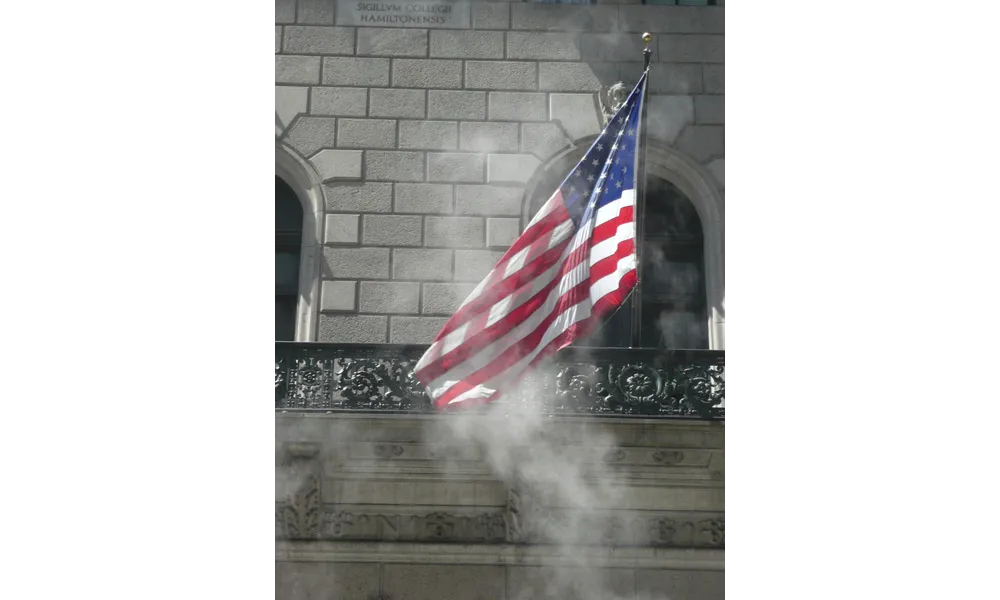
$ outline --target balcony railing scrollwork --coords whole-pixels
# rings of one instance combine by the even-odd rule
[[[528,375],[516,391],[498,401],[505,403],[529,402],[539,404],[549,414],[637,415],[669,418],[724,419],[725,379],[725,351],[606,348],[567,348],[557,354],[550,364]],[[433,412],[428,395],[413,374],[414,366],[427,347],[411,345],[276,342],[275,373],[276,409],[288,411],[368,411]]]

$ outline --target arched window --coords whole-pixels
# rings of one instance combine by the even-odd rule
[[[660,177],[646,175],[645,203],[639,212],[638,243],[640,267],[639,274],[640,284],[624,305],[589,339],[581,341],[579,345],[623,347],[654,347],[670,349],[705,349],[709,347],[708,335],[704,243],[702,224],[691,200],[675,185]],[[556,161],[545,170],[532,190],[526,217],[530,219],[551,195],[589,147],[584,146]]]
[[[275,264],[276,268],[275,287],[276,312],[275,319],[275,341],[295,341],[297,308],[299,293],[300,256],[302,240],[303,216],[302,205],[291,187],[279,177],[275,178]]]

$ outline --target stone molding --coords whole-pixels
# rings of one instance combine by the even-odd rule
[[[572,554],[559,546],[545,545],[528,546],[509,544],[456,544],[436,543],[321,541],[309,542],[278,540],[275,544],[277,562],[326,562],[428,564],[578,566],[585,563],[589,568],[632,568],[686,570],[724,570],[725,551],[721,549],[693,549],[634,547],[630,548],[590,547],[573,548]]]

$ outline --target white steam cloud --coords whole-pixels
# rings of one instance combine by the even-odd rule
[[[497,478],[508,486],[507,526],[508,536],[547,545],[558,555],[560,566],[544,566],[544,589],[535,588],[534,598],[613,600],[632,596],[628,588],[617,590],[612,572],[593,563],[594,551],[584,543],[593,539],[593,525],[604,522],[607,507],[618,506],[624,494],[605,470],[602,458],[615,445],[616,439],[592,419],[556,418],[546,414],[540,400],[545,392],[524,382],[508,399],[498,401],[481,412],[466,411],[448,415],[429,429],[430,444],[465,444],[477,446]],[[554,371],[541,376],[555,378]]]

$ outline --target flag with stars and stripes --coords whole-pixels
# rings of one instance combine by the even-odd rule
[[[523,375],[546,358],[589,333],[622,304],[637,281],[634,210],[636,204],[639,133],[646,74],[642,75],[634,90],[583,157],[490,272],[450,318],[416,366],[415,375],[426,388],[438,410],[495,400],[520,381]]]

